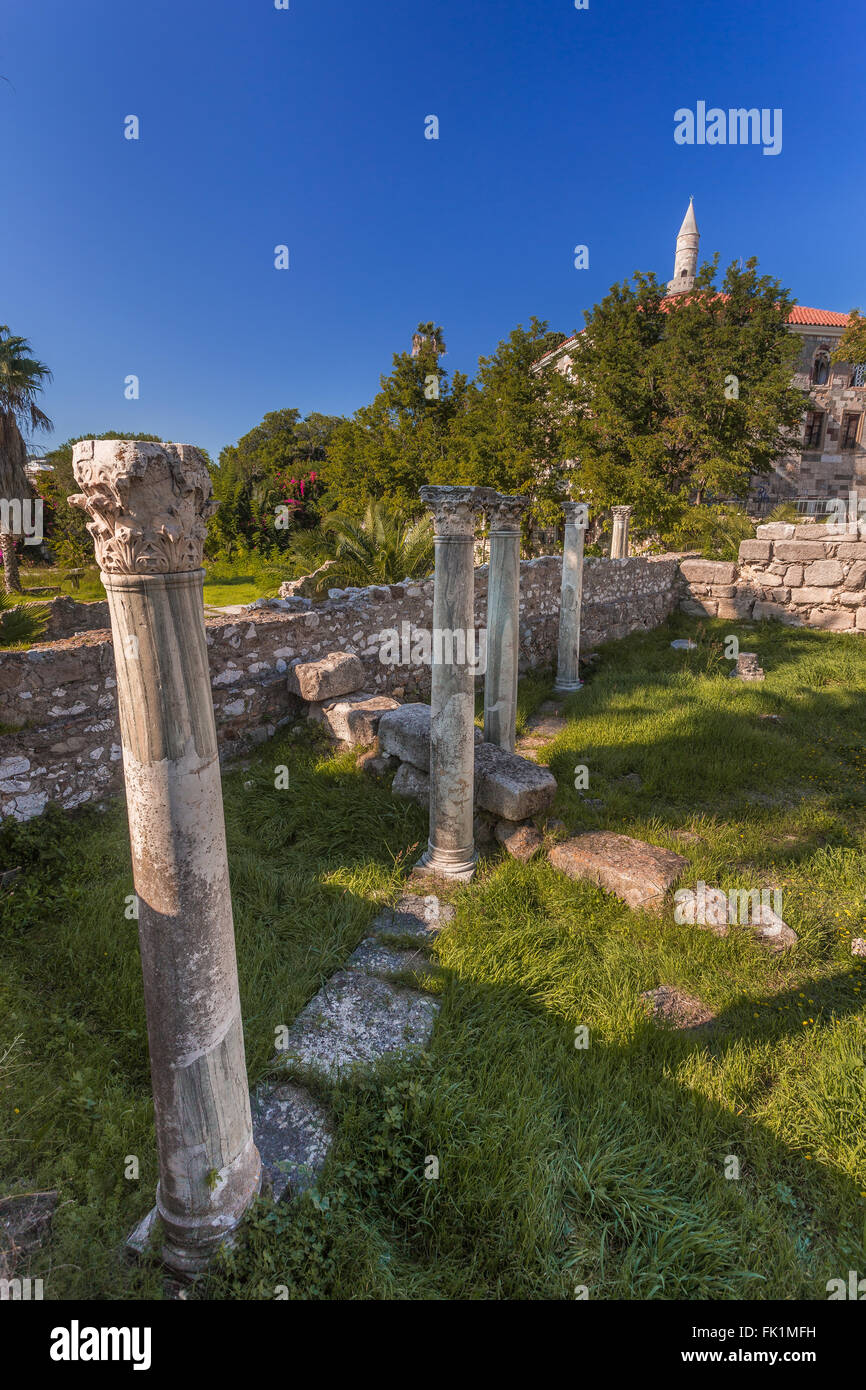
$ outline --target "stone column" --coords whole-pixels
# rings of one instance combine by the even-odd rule
[[[490,488],[427,486],[420,488],[420,496],[434,515],[435,563],[432,640],[429,844],[418,866],[446,877],[467,880],[474,874],[475,856],[473,825],[474,779],[474,671],[470,663],[474,654],[474,569],[473,558],[475,521],[485,502],[496,496]]]
[[[613,517],[613,524],[610,554],[610,558],[627,558],[629,551],[628,533],[629,527],[629,521],[632,509],[631,505],[621,505],[612,507]]]
[[[484,739],[513,753],[515,744],[519,646],[520,536],[521,517],[528,503],[528,498],[499,496],[487,506],[490,536],[487,618],[487,653],[484,700]]]
[[[183,1275],[202,1269],[221,1241],[231,1233],[260,1187],[261,1161],[253,1140],[239,995],[218,754],[203,616],[201,555],[208,516],[215,510],[207,468],[200,452],[191,446],[133,441],[84,441],[73,448],[73,470],[82,493],[68,499],[87,513],[111,613],[122,748],[146,1008],[159,1170],[155,1208],[165,1227],[164,1260]]]
[[[587,507],[585,503],[564,502],[565,519],[557,671],[554,690],[559,693],[569,693],[582,688],[579,671],[580,631],[585,532],[587,523]]]

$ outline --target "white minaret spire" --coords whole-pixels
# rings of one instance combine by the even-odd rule
[[[674,294],[684,292],[693,289],[697,268],[700,237],[693,207],[693,198],[690,197],[689,206],[677,236],[673,279],[668,284],[668,294]]]

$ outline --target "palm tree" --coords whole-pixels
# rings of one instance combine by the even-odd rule
[[[53,428],[51,420],[35,403],[45,384],[52,379],[47,366],[30,356],[31,346],[27,339],[11,334],[7,325],[0,325],[0,501],[24,500],[32,494],[24,467],[27,456],[24,433],[38,429],[49,430]],[[14,537],[8,528],[0,534],[3,556],[6,593],[21,592]]]
[[[298,560],[313,558],[313,545],[317,546],[315,557],[317,565],[326,557],[334,561],[321,576],[320,588],[396,583],[407,577],[424,578],[432,572],[434,553],[432,522],[426,515],[412,522],[401,510],[388,510],[381,501],[369,503],[362,521],[340,512],[333,512],[323,518],[320,529],[300,535],[292,550]],[[325,537],[332,538],[332,547],[327,552],[320,548]]]

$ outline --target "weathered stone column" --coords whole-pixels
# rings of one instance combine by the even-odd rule
[[[520,538],[521,517],[529,501],[523,497],[497,496],[486,508],[490,531],[487,616],[487,656],[484,697],[484,740],[513,752],[515,744],[519,646]]]
[[[587,523],[587,507],[585,503],[564,502],[565,520],[557,669],[554,691],[561,693],[573,692],[582,688],[579,671],[580,632],[585,532]]]
[[[629,521],[632,509],[631,505],[621,505],[612,507],[613,521],[610,558],[627,558],[629,551],[628,533],[629,529]]]
[[[420,488],[420,496],[434,514],[435,558],[431,686],[430,791],[429,844],[418,866],[447,877],[469,880],[475,871],[475,855],[473,824],[474,780],[474,676],[472,662],[474,654],[474,530],[477,517],[484,503],[496,495],[490,488],[427,486]]]
[[[68,499],[87,513],[111,613],[122,747],[144,984],[159,1166],[156,1209],[165,1226],[165,1263],[182,1274],[200,1270],[238,1222],[260,1186],[261,1162],[253,1140],[238,983],[218,756],[203,615],[201,562],[207,517],[215,510],[208,471],[200,452],[191,446],[133,441],[84,441],[73,448],[73,471],[83,493]]]

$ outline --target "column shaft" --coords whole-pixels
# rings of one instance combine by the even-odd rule
[[[565,519],[557,669],[555,691],[565,693],[580,689],[582,685],[579,674],[580,637],[586,506],[582,504],[565,503]]]
[[[487,659],[484,694],[484,740],[513,752],[515,746],[519,651],[520,537],[520,517],[528,501],[523,498],[500,497],[489,506],[490,534],[487,616]]]

